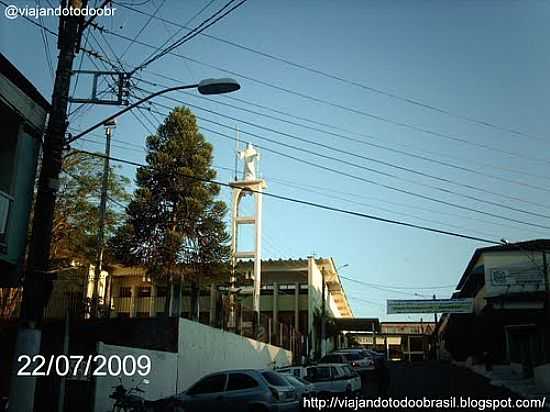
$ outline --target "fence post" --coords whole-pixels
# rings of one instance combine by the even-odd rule
[[[283,347],[283,323],[281,322],[279,322],[279,346]]]
[[[268,320],[268,343],[271,344],[272,342],[272,320],[270,317]]]

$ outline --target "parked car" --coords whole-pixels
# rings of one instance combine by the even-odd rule
[[[296,377],[303,378],[305,377],[306,373],[306,368],[302,366],[288,366],[290,367],[286,367],[278,368],[277,367],[276,372],[287,375],[292,375]]]
[[[209,411],[240,412],[244,411],[257,412],[273,412],[296,411],[299,407],[299,400],[295,389],[282,375],[270,370],[262,370],[245,369],[241,370],[231,370],[215,373],[205,376],[183,393],[177,395],[175,399],[182,402],[184,412],[204,412]]]
[[[368,356],[366,356],[357,352],[347,352],[343,353],[336,352],[329,354],[320,359],[319,363],[346,363],[353,367],[356,371],[360,372],[364,372],[374,369],[374,359]]]
[[[310,382],[306,380],[296,376],[288,374],[282,374],[287,381],[295,388],[297,396],[300,402],[300,405],[304,405],[303,404],[302,398],[312,397],[316,395],[315,386]]]
[[[320,364],[313,366],[306,367],[306,374],[305,379],[313,384],[315,392],[320,395],[327,394],[351,394],[361,391],[362,386],[361,379],[357,373],[348,364],[342,363],[334,363],[332,364]]]

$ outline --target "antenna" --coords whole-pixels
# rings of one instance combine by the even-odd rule
[[[239,151],[240,135],[238,126],[236,126],[236,137],[235,150],[234,179],[236,182],[238,179],[238,167]]]

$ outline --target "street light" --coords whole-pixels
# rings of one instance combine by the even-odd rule
[[[205,79],[196,84],[172,87],[158,91],[137,101],[132,104],[95,124],[87,129],[76,135],[72,135],[66,140],[65,144],[68,145],[75,141],[81,137],[102,126],[106,123],[129,111],[147,101],[153,98],[166,93],[180,90],[197,88],[200,93],[206,95],[220,94],[229,93],[240,89],[240,85],[236,80],[229,78],[222,78],[218,79]]]

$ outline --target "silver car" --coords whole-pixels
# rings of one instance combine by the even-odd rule
[[[215,373],[205,376],[186,391],[176,396],[182,401],[184,412],[222,411],[227,412],[276,412],[297,411],[299,407],[299,401],[295,388],[286,381],[282,376],[271,370],[262,370],[245,369],[241,370],[231,370]]]
[[[328,394],[345,394],[349,395],[360,392],[362,388],[362,384],[361,379],[357,373],[347,364],[318,364],[318,365],[306,367],[306,375],[305,379],[313,384],[317,394],[321,395]]]

